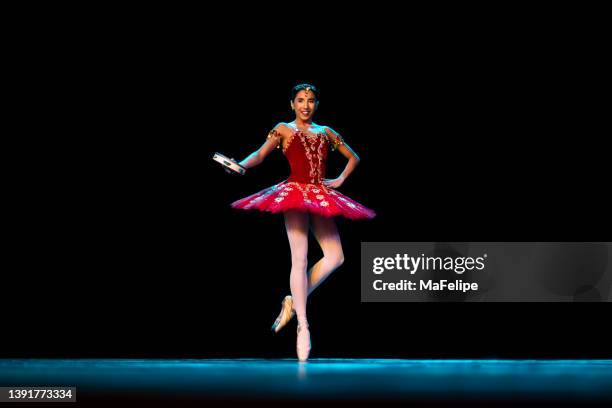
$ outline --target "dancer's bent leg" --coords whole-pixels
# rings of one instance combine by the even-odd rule
[[[343,264],[344,260],[344,256],[341,242],[338,230],[334,219],[330,217],[328,218],[316,215],[312,215],[312,230],[322,250],[324,255],[310,270],[308,274],[308,294],[312,293],[333,271]]]

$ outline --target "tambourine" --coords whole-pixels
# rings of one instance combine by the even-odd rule
[[[244,175],[247,169],[245,168],[229,158],[217,152],[213,155],[213,159],[219,163],[224,166],[224,168],[228,169],[239,174]]]

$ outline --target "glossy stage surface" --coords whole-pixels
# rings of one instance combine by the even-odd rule
[[[182,403],[199,403],[203,406],[241,404],[245,406],[264,405],[300,406],[317,402],[353,405],[357,403],[422,404],[446,404],[519,406],[537,404],[612,405],[612,360],[417,360],[395,359],[313,359],[304,364],[292,359],[269,360],[263,359],[191,359],[171,360],[141,359],[1,359],[0,364],[0,386],[77,386],[77,403],[123,401],[157,403],[172,406]]]

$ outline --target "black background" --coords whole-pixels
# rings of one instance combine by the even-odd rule
[[[316,75],[298,60],[271,61],[265,75],[253,68],[267,68],[244,59],[229,70],[215,58],[196,57],[179,49],[172,61],[130,53],[114,59],[89,59],[56,76],[43,76],[23,125],[37,137],[25,140],[27,156],[17,167],[17,210],[10,215],[17,225],[8,244],[2,303],[6,323],[2,333],[1,357],[294,357],[295,323],[274,336],[269,329],[289,288],[290,253],[281,216],[231,210],[229,203],[287,178],[288,166],[278,149],[244,177],[228,175],[210,158],[216,150],[240,160],[265,142],[265,135],[278,122],[292,120],[288,97],[291,86],[308,80],[321,88],[321,105],[314,121],[336,128],[363,160],[340,190],[379,213],[373,221],[338,221],[347,261],[308,300],[314,357],[484,357],[523,358],[610,357],[609,303],[459,303],[379,304],[359,303],[359,250],[361,241],[609,241],[607,201],[607,157],[596,121],[602,110],[590,93],[598,80],[572,71],[564,54],[551,54],[545,46],[531,49],[457,53],[393,54],[344,67],[328,63],[336,75]],[[337,176],[345,162],[334,153],[327,175]],[[311,239],[309,258],[315,262],[322,253]]]

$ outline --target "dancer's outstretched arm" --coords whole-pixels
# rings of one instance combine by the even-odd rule
[[[281,146],[283,138],[285,135],[285,124],[277,124],[270,132],[265,143],[257,150],[252,153],[239,163],[242,166],[248,169],[262,163],[266,156],[272,152],[276,147]]]

